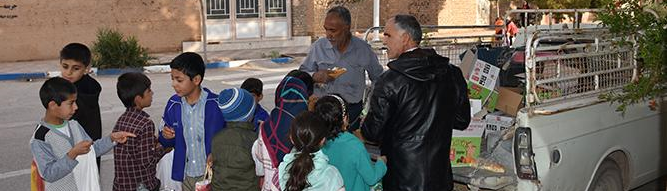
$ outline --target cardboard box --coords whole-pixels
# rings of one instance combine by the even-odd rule
[[[460,67],[468,83],[469,95],[470,99],[481,99],[483,107],[489,111],[494,111],[498,97],[498,93],[494,91],[500,74],[500,68],[478,59],[476,54],[469,50],[464,55]]]
[[[500,68],[486,62],[477,58],[477,56],[472,50],[467,50],[461,60],[462,61],[459,67],[461,70],[465,79],[469,81],[473,82],[486,88],[491,90],[495,89],[496,84],[499,77],[500,72]]]
[[[498,101],[495,107],[497,109],[512,117],[516,117],[518,110],[523,107],[522,101],[524,97],[521,89],[517,88],[512,88],[500,87],[498,93],[499,91]]]
[[[461,60],[460,68],[465,79],[468,79],[472,70],[472,68],[474,64],[477,60],[477,55],[470,50],[467,50]]]
[[[499,92],[493,91],[473,82],[468,81],[468,85],[469,95],[469,99],[477,99],[482,100],[482,106],[485,108],[489,111],[493,111],[495,108],[497,104],[499,96]]]
[[[514,117],[506,116],[504,113],[500,112],[495,112],[486,115],[484,120],[485,124],[485,129],[486,133],[493,132],[499,132],[507,129],[513,125],[514,123],[515,118]]]
[[[470,74],[469,81],[473,82],[482,86],[487,89],[491,90],[495,89],[499,74],[500,74],[500,68],[497,67],[483,61],[477,60],[474,65]]]
[[[473,162],[477,162],[481,149],[482,135],[484,131],[485,126],[483,120],[472,120],[469,126],[466,130],[461,131],[457,130],[453,130],[453,134],[452,139],[450,150],[450,160],[453,167],[467,166],[471,166]]]
[[[469,102],[470,100],[471,113],[471,117],[472,117],[476,114],[482,110],[482,101],[478,99],[470,99]]]

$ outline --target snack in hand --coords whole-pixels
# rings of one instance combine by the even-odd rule
[[[340,67],[335,67],[330,69],[329,70],[328,75],[333,78],[338,78],[338,77],[346,72],[346,68]]]

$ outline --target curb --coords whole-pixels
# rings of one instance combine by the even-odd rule
[[[19,80],[27,80],[48,78],[60,76],[62,72],[58,71],[49,71],[45,72],[19,73],[0,73],[0,81]],[[251,61],[260,60],[262,59],[255,59],[251,60],[240,60],[227,62],[219,61],[221,62],[216,62],[206,63],[206,69],[229,68],[238,67]],[[104,69],[92,68],[92,75],[118,75],[129,72],[137,72],[141,69]],[[169,73],[172,69],[167,65],[154,65],[143,67],[143,73]]]
[[[10,73],[0,74],[0,81],[11,80],[19,80],[23,79],[28,80],[33,79],[46,78],[47,74],[45,73],[36,72],[34,73]]]

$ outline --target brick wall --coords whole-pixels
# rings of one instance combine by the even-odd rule
[[[3,3],[18,6],[12,10],[4,9],[0,10],[0,15],[15,15],[15,18],[0,18],[0,42],[5,45],[0,47],[0,62],[5,61],[48,59],[57,58],[59,50],[69,42],[80,42],[90,46],[95,39],[98,28],[103,27],[115,28],[128,35],[136,36],[140,44],[148,48],[151,52],[174,51],[180,49],[182,41],[199,39],[200,34],[199,5],[198,0],[117,0],[113,1],[89,0],[45,1],[33,0],[11,0]]]
[[[419,20],[422,25],[464,25],[487,24],[491,23],[490,14],[492,14],[491,3],[487,0],[423,0],[415,1],[393,0],[381,0],[380,9],[380,22],[382,26],[387,19],[396,14],[412,14]],[[294,36],[301,36],[305,35],[314,36],[324,36],[324,31],[322,27],[325,14],[327,9],[326,4],[327,0],[313,0],[308,3],[303,3],[307,0],[293,0],[293,10],[308,10],[306,11],[300,11],[308,14],[293,14],[293,18]],[[362,2],[353,4],[346,5],[351,11],[353,23],[352,24],[352,29],[361,32],[372,26],[373,20],[373,0],[363,0]],[[494,8],[493,13],[496,13]]]

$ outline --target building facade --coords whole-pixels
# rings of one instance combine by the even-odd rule
[[[58,57],[58,51],[65,45],[71,42],[81,42],[91,47],[96,38],[97,31],[102,28],[112,28],[137,38],[140,44],[148,48],[150,52],[193,51],[185,43],[201,41],[201,0],[126,0],[104,1],[77,0],[61,1],[30,1],[6,1],[6,6],[0,5],[0,62],[51,59]],[[298,38],[308,37],[308,42],[324,35],[323,22],[327,9],[333,6],[329,0],[205,0],[206,24],[206,34],[208,41],[218,45],[220,50],[229,47],[240,48],[282,46],[301,46],[305,43],[283,43]],[[381,6],[380,18],[382,26],[386,19],[397,13],[414,14],[423,25],[467,25],[492,23],[492,6],[489,0],[424,0],[414,1],[392,0],[380,0]],[[359,0],[361,1],[344,5],[352,11],[352,30],[363,31],[373,25],[373,0]],[[265,46],[248,46],[248,44],[270,44]],[[196,42],[188,45],[196,47]]]

